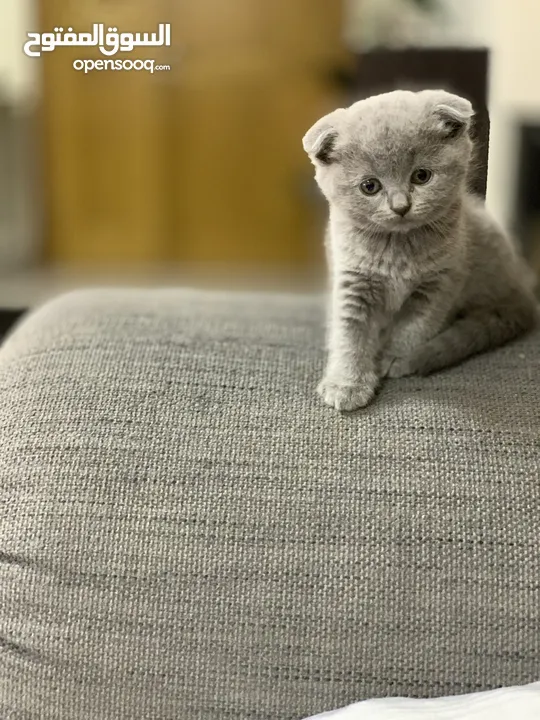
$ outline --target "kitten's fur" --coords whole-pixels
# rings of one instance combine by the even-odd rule
[[[343,411],[368,405],[375,393],[380,378],[432,373],[505,343],[534,327],[537,317],[533,277],[514,247],[485,210],[483,202],[467,192],[467,180],[473,147],[469,131],[474,111],[469,101],[444,91],[428,90],[420,92],[396,91],[363,100],[346,109],[338,109],[315,124],[304,137],[304,147],[316,168],[316,179],[331,208],[327,245],[332,284],[328,343],[329,355],[325,375],[317,390],[327,404]],[[371,197],[361,193],[360,184],[369,177],[382,182],[382,190]],[[432,172],[431,179],[424,185],[412,184],[413,171],[422,168]]]

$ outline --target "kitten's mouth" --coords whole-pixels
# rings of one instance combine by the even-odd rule
[[[400,217],[387,224],[387,230],[400,233],[400,232],[405,233],[420,227],[423,223],[418,221],[418,219],[416,219],[405,217],[402,218]]]
[[[396,235],[405,235],[411,232],[419,230],[426,226],[426,220],[415,217],[405,217],[401,218],[395,217],[397,219],[389,218],[385,221],[373,222],[362,227],[362,230],[375,237],[385,238],[390,233]]]

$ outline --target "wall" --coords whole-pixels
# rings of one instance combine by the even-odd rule
[[[0,7],[0,84],[4,92],[12,99],[19,101],[23,100],[34,91],[38,67],[33,59],[26,56],[23,51],[23,46],[26,39],[26,33],[35,29],[34,4],[29,0],[1,0]]]
[[[455,17],[456,33],[461,36],[464,43],[488,46],[492,50],[491,65],[490,100],[491,132],[487,203],[494,216],[508,229],[512,228],[516,180],[519,124],[529,119],[536,119],[540,122],[540,12],[540,0],[444,0]]]
[[[38,253],[39,200],[36,195],[34,177],[36,166],[36,154],[33,150],[33,134],[30,127],[32,108],[39,68],[34,59],[27,57],[23,51],[26,34],[36,28],[32,14],[33,6],[29,0],[1,0],[0,5],[0,157],[2,161],[0,165],[0,274],[6,274],[18,267],[32,263]]]
[[[511,228],[513,217],[517,163],[519,123],[531,119],[540,122],[540,40],[539,36],[540,20],[540,2],[536,0],[491,0],[490,7],[486,9],[485,18],[490,20],[490,45],[493,51],[490,107],[492,120],[492,134],[490,158],[490,170],[488,203],[492,211],[504,225]]]
[[[491,15],[489,11],[493,4],[493,0],[439,0],[445,12],[447,19],[445,34],[451,44],[462,45],[485,46],[491,38]]]

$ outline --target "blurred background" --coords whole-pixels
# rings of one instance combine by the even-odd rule
[[[518,238],[531,262],[540,270],[540,2],[536,0],[312,0],[128,0],[0,0],[0,307],[26,307],[64,290],[87,285],[178,285],[299,290],[320,288],[325,274],[322,238],[326,209],[314,185],[311,166],[300,145],[304,133],[322,114],[374,92],[401,86],[443,86],[469,96],[478,109],[479,169],[475,183],[479,193],[485,190],[488,154],[489,112],[491,120],[487,203],[498,220]],[[159,23],[171,23],[171,47],[137,48],[116,58],[153,59],[169,71],[76,71],[73,61],[104,58],[96,47],[59,47],[34,59],[22,52],[29,32],[50,32],[57,26],[87,33],[95,22],[130,32],[154,32]]]

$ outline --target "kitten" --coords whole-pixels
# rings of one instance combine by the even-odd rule
[[[362,100],[345,109],[339,109],[322,118],[306,134],[302,143],[316,169],[316,180],[329,203],[330,217],[326,243],[331,279],[327,368],[317,391],[329,406],[348,411],[365,406],[373,399],[380,378],[432,373],[511,340],[535,326],[537,318],[533,276],[513,245],[487,213],[482,201],[467,192],[467,180],[473,147],[469,131],[474,112],[470,101],[438,89],[418,92],[396,91]]]

